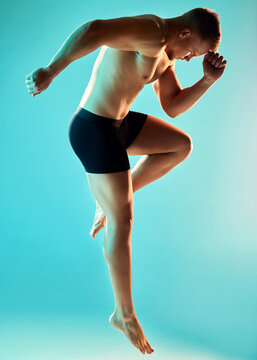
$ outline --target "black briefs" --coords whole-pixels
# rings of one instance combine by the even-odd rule
[[[122,119],[114,119],[101,116],[93,113],[79,106],[70,121],[68,132],[70,142],[73,149],[88,173],[108,173],[129,170],[130,166],[128,155],[126,150],[138,135],[146,120],[147,114],[131,111]]]

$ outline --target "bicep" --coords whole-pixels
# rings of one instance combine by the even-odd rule
[[[181,86],[177,77],[174,70],[174,67],[170,66],[164,71],[164,72],[157,80],[152,83],[154,90],[157,96],[164,111],[165,111],[172,100],[181,90]]]
[[[104,45],[121,50],[134,51],[138,51],[145,54],[145,55],[153,53],[155,44],[161,44],[161,34],[160,23],[157,21],[158,17],[154,15],[144,15],[140,16],[123,17],[103,20],[100,19],[95,20],[95,29],[97,38],[100,46]]]

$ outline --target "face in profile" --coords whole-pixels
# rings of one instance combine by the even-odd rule
[[[170,60],[183,60],[190,61],[192,57],[196,57],[201,56],[207,53],[210,49],[208,41],[204,40],[196,33],[192,31],[188,28],[185,28],[180,31],[178,35],[169,42],[165,50]]]

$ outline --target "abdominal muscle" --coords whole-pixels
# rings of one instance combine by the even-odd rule
[[[98,115],[105,117],[119,120],[125,117],[129,111],[131,105],[141,89],[139,90],[135,90],[133,94],[134,95],[132,99],[128,96],[122,92],[120,88],[115,90],[115,87],[109,86],[109,90],[104,83],[100,86],[101,81],[99,81],[100,84],[95,84],[93,85],[89,83],[80,103],[80,106],[89,111]]]
[[[95,62],[90,80],[80,102],[81,107],[91,112],[104,117],[120,120],[126,116],[133,102],[145,85],[155,80],[167,67],[169,61],[165,51],[158,59],[146,58],[143,59],[141,55],[131,51],[123,51],[103,46]],[[143,63],[147,69],[150,74],[151,70],[148,66],[155,62],[156,70],[154,74],[151,78],[147,78],[146,74],[139,74],[139,67]],[[156,62],[158,62],[157,67]]]

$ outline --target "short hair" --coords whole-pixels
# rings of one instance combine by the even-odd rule
[[[219,16],[215,11],[206,8],[198,7],[200,8],[195,8],[181,15],[185,26],[191,27],[196,30],[202,39],[208,41],[210,46],[210,50],[216,51],[220,42],[221,38],[221,32]]]

